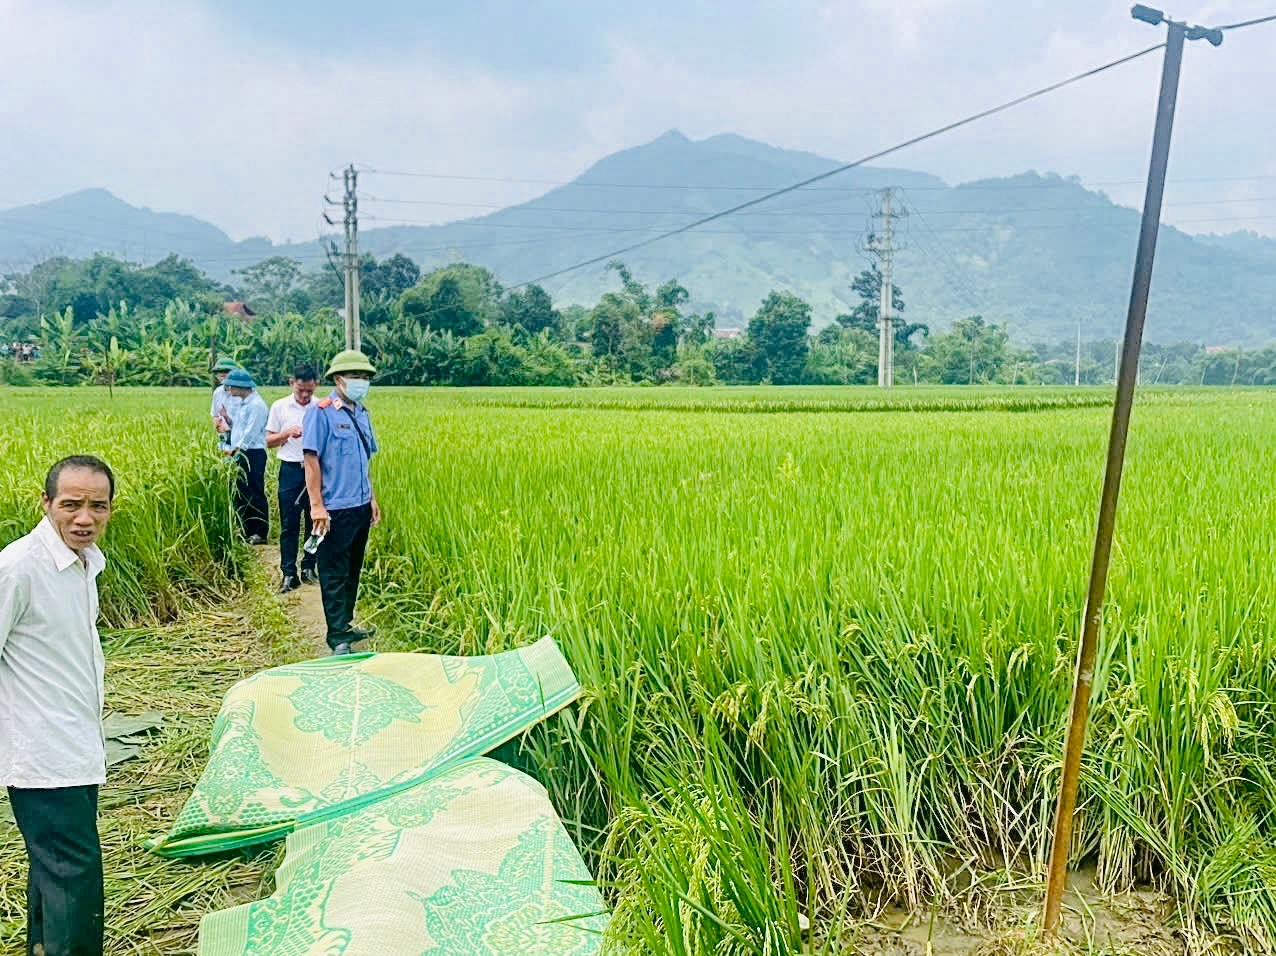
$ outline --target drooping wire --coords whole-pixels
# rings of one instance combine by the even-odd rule
[[[833,169],[701,218],[695,221],[652,237],[515,285],[512,289],[540,282],[599,263],[681,234],[701,226],[821,181],[988,117],[1121,65],[1133,61],[1164,48],[1162,43],[1104,64],[915,137],[898,144]]]

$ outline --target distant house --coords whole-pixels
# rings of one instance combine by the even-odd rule
[[[713,334],[714,338],[722,340],[730,340],[740,338],[743,334],[744,330],[737,328],[713,328]]]
[[[1208,355],[1217,354],[1234,351],[1232,347],[1224,345],[1209,345],[1205,347],[1204,352]]]
[[[226,314],[230,316],[234,316],[246,321],[256,316],[256,313],[242,301],[233,301],[223,303],[223,309]]]

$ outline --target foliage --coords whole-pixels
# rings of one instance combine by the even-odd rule
[[[258,311],[280,313],[288,306],[288,297],[302,274],[301,265],[295,260],[282,256],[274,256],[234,272],[243,279],[245,296],[249,305]]]
[[[1030,353],[1011,348],[1006,330],[995,324],[986,323],[980,315],[957,320],[951,330],[932,336],[920,362],[924,379],[946,384],[1018,383],[1023,381],[1033,357]]]
[[[659,383],[710,384],[796,383],[853,385],[876,381],[879,273],[867,269],[851,283],[860,305],[810,336],[811,306],[790,292],[771,291],[742,335],[718,330],[714,313],[683,313],[692,293],[675,278],[650,290],[620,261],[606,270],[620,282],[589,309],[575,305],[558,310],[544,288],[534,285],[505,292],[488,269],[456,262],[423,275],[411,260],[398,253],[380,262],[368,255],[361,258],[363,338],[386,384],[471,385]],[[145,269],[99,255],[88,260],[50,259],[26,273],[7,276],[0,294],[0,340],[41,343],[40,361],[4,373],[6,380],[68,385],[82,383],[181,385],[204,381],[211,358],[226,353],[246,364],[263,383],[280,383],[301,360],[322,366],[343,344],[342,287],[331,267],[303,274],[295,261],[275,255],[237,273],[245,288],[220,287],[174,256]],[[895,346],[896,378],[901,384],[1071,384],[1112,383],[1114,342],[1084,342],[1078,365],[1074,343],[1039,344],[1030,351],[1014,347],[1004,327],[972,315],[933,335],[925,322],[898,323]],[[1276,346],[1253,351],[1150,343],[1141,357],[1140,380],[1145,384],[1276,385]],[[228,296],[244,297],[261,311],[248,322],[222,309]]]
[[[791,384],[801,381],[809,350],[808,330],[810,323],[810,306],[792,294],[785,292],[771,292],[749,324],[748,332],[752,360],[753,380],[770,382],[774,384]]]
[[[524,290],[513,290],[501,301],[501,320],[503,324],[519,329],[528,335],[535,336],[545,331],[556,335],[560,330],[560,315],[554,308],[551,298],[541,286],[532,284]]]
[[[451,276],[442,276],[437,282],[423,283],[405,292],[400,300],[400,314],[405,321],[414,322],[434,331],[463,338],[478,333],[483,326],[479,311],[469,305],[458,280]]]
[[[421,271],[415,262],[399,252],[379,263],[371,255],[362,257],[360,272],[360,280],[361,292],[365,297],[375,299],[396,299],[419,282],[421,278]]]

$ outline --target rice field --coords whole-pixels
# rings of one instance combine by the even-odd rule
[[[196,389],[121,389],[110,396],[105,389],[64,390],[7,388],[0,392],[5,418],[0,447],[0,547],[27,532],[40,516],[39,495],[49,466],[68,454],[93,453],[110,464],[117,478],[117,499],[107,541],[115,543],[100,589],[104,624],[115,627],[159,624],[174,620],[181,610],[203,602],[229,587],[240,575],[248,548],[234,546],[227,466],[215,450],[206,416],[197,415]]]
[[[485,653],[555,634],[588,692],[585,701],[529,736],[517,758],[545,783],[615,905],[616,950],[676,954],[855,952],[864,922],[901,908],[987,924],[1009,892],[1034,894],[1042,878],[1109,416],[1106,390],[901,389],[884,400],[874,389],[627,389],[595,390],[374,390],[371,405],[382,450],[373,472],[386,520],[374,534],[362,617],[381,628],[380,648]],[[1276,948],[1276,648],[1270,566],[1276,551],[1276,499],[1268,459],[1276,443],[1276,393],[1169,390],[1139,395],[1130,442],[1073,858],[1111,891],[1152,885],[1180,901],[1170,921],[1186,952],[1206,952],[1217,932],[1251,952]],[[92,450],[116,465],[123,488],[107,544],[117,568],[102,587],[111,621],[136,625],[166,619],[233,582],[244,556],[224,543],[229,511],[204,417],[203,391],[7,391],[0,540],[24,529],[43,467],[61,452]]]

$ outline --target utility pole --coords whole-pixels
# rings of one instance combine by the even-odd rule
[[[352,164],[343,171],[343,180],[345,191],[343,200],[345,237],[345,250],[343,259],[345,311],[345,348],[350,349],[361,349],[360,318],[360,267],[357,243],[357,172]]]
[[[1077,323],[1076,345],[1074,371],[1074,386],[1079,386],[1080,382],[1081,341],[1081,322]]]
[[[881,221],[880,229],[875,229],[868,238],[868,250],[878,258],[881,277],[881,292],[878,323],[879,337],[878,387],[892,387],[894,383],[894,342],[895,338],[893,296],[893,257],[897,250],[894,241],[894,220],[903,215],[893,209],[893,189],[889,187],[881,191],[881,211],[873,216],[874,221]]]
[[[1067,877],[1067,865],[1072,843],[1073,822],[1105,594],[1127,436],[1137,378],[1140,351],[1156,248],[1185,39],[1206,39],[1215,47],[1223,42],[1222,32],[1167,19],[1161,11],[1137,4],[1131,10],[1133,18],[1155,26],[1166,23],[1168,31],[1148,177],[1123,343],[1119,359],[1115,399],[1087,595],[1083,615],[1052,839],[1042,928],[1048,936],[1057,933]]]

